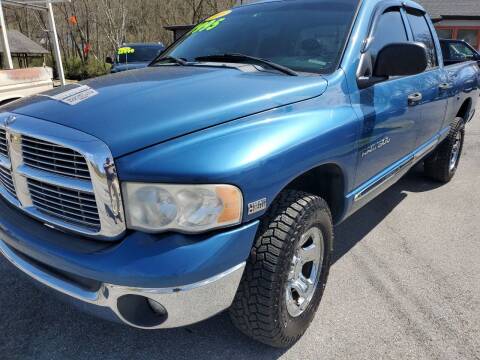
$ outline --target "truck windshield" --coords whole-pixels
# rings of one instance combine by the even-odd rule
[[[151,46],[131,45],[127,45],[119,49],[117,56],[117,63],[124,64],[124,63],[145,62],[150,62],[163,50],[163,46]]]
[[[256,4],[229,10],[206,19],[170,48],[163,56],[169,56],[193,62],[199,58],[227,54],[242,54],[267,60],[298,72],[326,74],[332,72],[337,68],[358,4],[358,0],[338,0],[334,1],[318,0],[302,0],[298,1],[281,1]]]

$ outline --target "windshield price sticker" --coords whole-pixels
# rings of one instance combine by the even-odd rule
[[[199,32],[208,31],[212,30],[216,28],[225,20],[226,20],[226,16],[230,14],[233,11],[229,10],[228,10],[215,15],[207,19],[203,22],[198,25],[192,30],[191,34],[193,34]]]
[[[135,49],[134,49],[130,47],[123,47],[118,49],[118,55],[124,55],[131,54],[135,52]]]
[[[209,21],[217,19],[222,18],[228,15],[233,11],[231,10],[226,10],[228,11],[224,11],[212,16],[205,20],[208,21]]]

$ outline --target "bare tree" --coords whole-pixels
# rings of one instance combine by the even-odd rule
[[[103,59],[114,52],[126,42],[161,42],[168,44],[172,38],[171,34],[163,27],[170,25],[180,25],[195,24],[216,13],[232,7],[237,1],[233,0],[88,0],[72,0],[71,3],[54,4],[60,45],[63,56],[67,59],[77,58],[83,63],[88,63],[90,55],[97,59]],[[44,15],[36,10],[11,7],[6,6],[6,19],[9,28],[16,29],[35,40],[47,39],[47,46],[48,42]]]

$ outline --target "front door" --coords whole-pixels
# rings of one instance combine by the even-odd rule
[[[368,182],[374,182],[396,167],[397,163],[413,151],[415,147],[416,133],[415,123],[419,114],[416,107],[409,106],[408,97],[417,91],[413,85],[410,77],[397,77],[364,89],[360,90],[358,108],[363,119],[357,173],[355,184],[357,188]],[[408,41],[406,29],[399,7],[393,7],[385,11],[376,21],[373,39],[368,47],[365,56],[371,57],[371,64],[374,64],[379,51],[388,44]]]

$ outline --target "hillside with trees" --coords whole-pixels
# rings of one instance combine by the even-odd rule
[[[62,55],[64,59],[67,77],[79,79],[104,74],[108,69],[104,62],[105,58],[112,55],[126,42],[161,42],[167,45],[173,41],[173,35],[163,27],[171,25],[195,24],[208,16],[231,7],[235,4],[237,0],[72,0],[71,3],[54,4],[59,39]],[[35,10],[5,6],[5,13],[8,28],[18,30],[35,41],[49,48],[49,39],[47,29],[47,20],[45,14]]]

